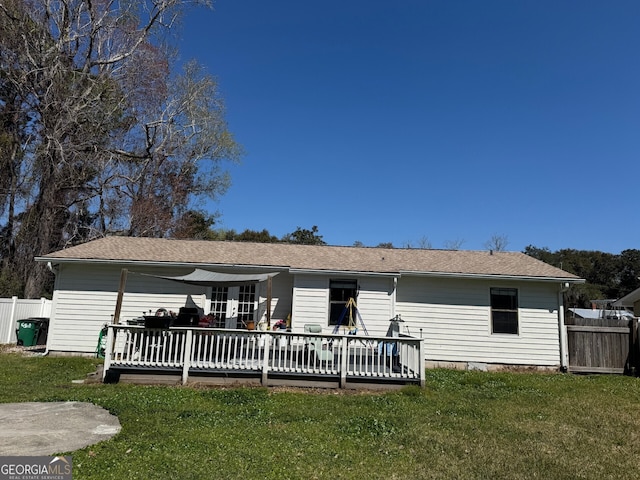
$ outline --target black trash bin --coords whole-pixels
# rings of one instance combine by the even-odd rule
[[[49,322],[49,318],[43,317],[33,317],[31,318],[23,319],[18,321],[18,327],[16,331],[17,345],[27,346],[46,345]]]
[[[40,326],[36,343],[38,345],[46,345],[48,336],[49,323],[50,319],[46,317],[37,317],[36,320],[40,321]]]

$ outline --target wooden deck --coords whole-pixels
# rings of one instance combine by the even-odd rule
[[[267,386],[276,385],[313,386],[349,388],[394,387],[410,384],[424,385],[425,375],[423,344],[421,339],[402,335],[398,337],[380,337],[333,334],[329,335],[202,328],[147,329],[140,326],[110,325],[108,330],[104,369],[104,380],[126,375],[141,382],[164,378],[178,380],[182,382],[235,383],[257,383]]]

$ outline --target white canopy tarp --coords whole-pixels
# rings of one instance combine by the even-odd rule
[[[251,284],[255,284],[266,280],[278,274],[278,272],[259,274],[230,274],[199,269],[195,269],[194,271],[186,275],[178,276],[166,276],[143,274],[144,275],[188,284],[204,286],[235,286]]]

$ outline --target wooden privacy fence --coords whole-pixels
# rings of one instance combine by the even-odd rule
[[[632,320],[615,318],[585,319],[569,318],[566,325],[568,345],[569,361],[568,371],[576,373],[598,373],[633,374],[637,372],[638,353],[637,330],[637,319]]]

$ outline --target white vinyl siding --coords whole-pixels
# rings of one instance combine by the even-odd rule
[[[292,302],[293,276],[287,273],[283,272],[272,278],[272,285],[271,316],[272,324],[278,320],[286,320],[288,316],[292,314]],[[259,321],[266,321],[267,282],[260,282],[260,309],[258,317]]]
[[[293,296],[293,301],[292,330],[302,332],[305,324],[319,324],[325,327],[326,333],[331,333],[332,327],[328,327],[329,287],[329,278],[325,277],[297,274],[294,279]]]
[[[52,305],[51,322],[48,338],[48,349],[54,351],[79,352],[89,353],[95,350],[100,330],[105,323],[110,323],[114,314],[120,280],[121,270],[120,266],[67,264],[59,266]],[[207,287],[189,285],[137,274],[142,273],[173,276],[186,274],[192,271],[192,268],[153,268],[135,267],[135,273],[129,271],[124,293],[120,320],[123,325],[128,320],[156,310],[161,307],[177,313],[181,307],[197,307],[206,310],[210,303],[207,299]],[[272,310],[274,319],[285,319],[291,310],[291,293],[293,277],[285,273],[274,277],[272,287]],[[261,296],[259,304],[260,313],[264,314],[266,307],[266,282],[261,282],[260,287]]]
[[[445,362],[475,362],[520,365],[559,366],[558,283],[495,279],[491,280],[406,276],[399,277],[395,291],[393,277],[363,276],[358,278],[358,309],[369,335],[384,335],[390,326],[389,320],[397,314],[402,315],[401,333],[424,338],[426,360]],[[91,353],[95,351],[100,330],[104,324],[110,322],[114,313],[121,268],[115,265],[61,264],[57,275],[52,307],[48,343],[48,350]],[[305,324],[320,324],[326,334],[334,330],[329,324],[329,280],[345,278],[339,275],[291,274],[283,272],[272,279],[272,322],[285,318],[291,313],[293,331],[302,332]],[[206,294],[210,289],[130,273],[127,280],[120,319],[121,323],[161,307],[176,311],[185,306],[209,307]],[[518,313],[519,327],[517,335],[491,333],[490,288],[515,288],[518,292]],[[193,268],[166,267],[162,268],[135,268],[137,272],[165,275],[179,275],[189,273]],[[266,317],[266,282],[260,283],[257,320]]]
[[[303,275],[299,274],[295,276],[293,300],[293,325],[296,331],[302,331],[304,324],[312,323],[322,325],[325,333],[332,333],[335,327],[328,324],[329,318],[329,286],[332,279],[340,280],[346,278],[339,275],[331,276],[321,276]],[[385,335],[389,326],[389,320],[393,315],[392,310],[393,278],[365,277],[357,278],[358,291],[357,305],[365,327],[370,335]],[[361,334],[363,329],[358,319],[358,328]]]
[[[385,335],[390,325],[390,319],[393,315],[391,298],[393,293],[393,279],[389,278],[384,278],[364,277],[359,280],[360,291],[357,300],[358,309],[369,335],[376,336]]]
[[[121,270],[116,266],[72,265],[61,265],[57,275],[47,345],[48,350],[86,353],[95,351],[100,331],[104,323],[110,323],[115,310]],[[180,307],[191,306],[204,307],[205,299],[205,287],[192,286],[155,278],[128,273],[120,318],[121,323],[162,307],[177,312]],[[176,275],[188,273],[190,269],[183,271],[164,269],[135,269],[146,273]]]
[[[398,283],[396,313],[400,314],[413,335],[420,335],[420,330],[425,343],[425,358],[432,361],[453,362],[472,362],[550,366],[560,365],[557,290],[558,286],[554,284],[519,282],[517,286],[519,297],[519,335],[491,334],[490,287],[514,288],[514,284],[481,280],[443,279],[402,277]]]

